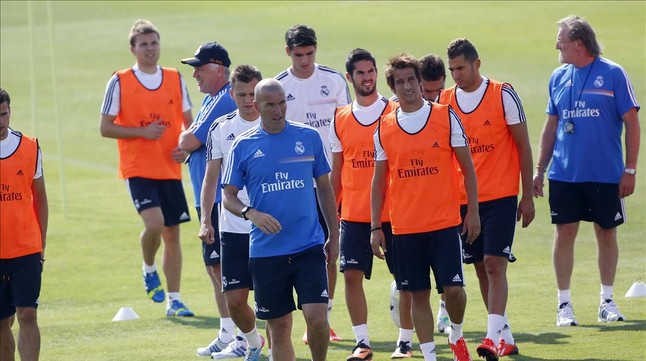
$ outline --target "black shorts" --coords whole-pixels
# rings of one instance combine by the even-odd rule
[[[609,229],[614,228],[624,223],[626,215],[625,210],[624,200],[619,197],[619,184],[587,182],[583,183],[563,182],[549,179],[549,199],[552,224],[563,224],[574,223],[582,220],[598,223],[603,229]]]
[[[249,267],[253,280],[256,318],[265,320],[278,318],[290,313],[296,309],[293,294],[295,289],[298,299],[299,310],[303,304],[314,303],[322,303],[327,305],[329,297],[328,292],[326,257],[322,245],[316,245],[302,252],[290,255],[256,258],[250,258]]]
[[[220,236],[221,252],[221,266],[222,286],[224,292],[237,289],[253,289],[253,283],[251,275],[249,271],[249,234],[244,234],[224,232]]]
[[[149,208],[160,207],[164,218],[164,226],[168,227],[173,226],[190,221],[190,217],[186,200],[181,180],[160,180],[137,177],[133,177],[125,180],[134,205],[138,213]]]
[[[40,260],[41,254],[38,253],[11,259],[0,259],[0,273],[1,277],[0,286],[0,319],[5,319],[10,317],[15,314],[17,308],[37,308],[41,286],[42,264]]]
[[[445,287],[454,286],[464,286],[464,281],[462,265],[462,243],[457,226],[434,231],[421,233],[398,235],[393,235],[395,252],[397,260],[397,270],[395,277],[399,289],[406,291],[419,291],[431,288],[430,273],[432,269],[438,293]]]
[[[350,269],[362,271],[366,279],[370,279],[373,263],[374,256],[370,242],[370,222],[354,222],[341,220],[340,243],[340,271],[343,272]],[[384,222],[382,228],[385,237],[386,245],[386,260],[391,274],[394,274],[394,252],[389,252],[392,248],[392,233],[390,223]]]
[[[517,196],[512,196],[479,203],[479,212],[481,224],[481,232],[471,245],[463,241],[463,255],[464,263],[470,264],[483,261],[485,255],[509,258],[512,250],[516,221],[517,209]],[[461,205],[461,217],[464,219],[467,209],[467,205]]]
[[[204,264],[207,266],[214,266],[220,264],[221,260],[220,256],[221,250],[221,236],[219,230],[219,211],[220,203],[215,203],[212,209],[211,216],[211,223],[214,229],[214,241],[211,245],[203,241],[202,242],[202,253]],[[195,207],[198,217],[198,219],[201,223],[201,207]]]

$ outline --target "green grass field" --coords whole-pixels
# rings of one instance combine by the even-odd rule
[[[218,41],[228,49],[234,64],[253,63],[269,78],[289,66],[283,38],[286,28],[299,22],[311,25],[317,32],[319,42],[317,62],[342,70],[346,54],[357,46],[372,51],[381,67],[389,56],[405,51],[417,56],[432,52],[445,56],[446,45],[456,37],[468,37],[477,47],[482,61],[481,72],[488,77],[512,83],[522,98],[530,127],[530,136],[536,156],[547,96],[547,81],[558,60],[555,48],[556,21],[572,13],[586,17],[592,23],[605,50],[603,55],[625,66],[642,105],[646,104],[646,1],[498,2],[245,2],[160,2],[144,1],[82,2],[70,1],[38,2],[0,1],[1,86],[12,94],[12,127],[39,137],[45,157],[45,167],[50,205],[50,226],[39,319],[42,335],[42,360],[196,360],[195,348],[211,341],[219,324],[210,284],[202,266],[196,220],[182,226],[184,261],[182,296],[197,316],[191,319],[166,319],[163,307],[146,299],[141,284],[141,258],[138,241],[141,225],[121,180],[116,178],[116,141],[101,138],[98,130],[100,106],[107,81],[112,72],[134,64],[127,40],[128,29],[137,18],[151,19],[161,31],[162,53],[160,64],[179,68],[188,82],[196,113],[202,97],[191,78],[191,67],[179,63],[205,41]],[[556,288],[551,262],[552,227],[546,198],[536,200],[537,218],[528,229],[518,229],[514,251],[520,260],[509,267],[510,291],[508,312],[521,353],[512,360],[646,360],[646,298],[624,299],[624,294],[635,280],[646,280],[646,158],[641,151],[636,194],[627,199],[629,222],[619,230],[621,252],[614,297],[630,321],[609,326],[596,323],[599,287],[595,243],[591,225],[583,224],[578,238],[572,292],[580,328],[555,328]],[[370,311],[369,325],[376,360],[389,360],[398,333],[388,314],[388,292],[391,279],[384,264],[378,263],[372,279],[366,285]],[[486,331],[486,314],[472,269],[466,268],[469,298],[464,331],[472,353]],[[354,343],[344,298],[343,282],[339,276],[331,325],[345,341],[330,345],[329,361],[345,360]],[[304,327],[301,315],[296,312],[293,336],[298,361],[309,359],[309,351],[300,340]],[[132,306],[141,318],[137,321],[110,322],[121,306]],[[436,338],[439,361],[452,359],[443,335]],[[383,75],[379,80],[380,93],[390,97]],[[194,201],[188,176],[184,183],[189,202]],[[432,298],[433,309],[437,309],[437,295]]]

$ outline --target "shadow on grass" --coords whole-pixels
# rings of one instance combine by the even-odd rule
[[[611,324],[603,323],[592,324],[584,325],[579,325],[579,327],[596,329],[600,332],[628,331],[636,331],[641,332],[646,329],[646,321],[642,320],[637,320],[633,321],[629,321],[619,322]]]

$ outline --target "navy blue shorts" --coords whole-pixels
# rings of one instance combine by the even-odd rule
[[[481,232],[471,245],[463,241],[463,255],[464,263],[470,264],[484,261],[484,255],[509,258],[512,250],[516,221],[517,209],[517,196],[512,196],[479,203],[479,211],[481,226]],[[461,218],[464,219],[467,209],[467,205],[461,205]]]
[[[362,271],[366,279],[370,280],[374,257],[370,241],[371,232],[370,231],[371,226],[369,222],[354,222],[341,220],[340,243],[340,271],[343,272],[350,269]],[[386,240],[386,249],[390,250],[392,246],[392,233],[390,223],[383,223],[382,227]],[[386,252],[386,259],[389,269],[394,274],[394,268],[391,269],[394,259],[394,252]]]
[[[0,286],[0,319],[5,319],[10,317],[16,313],[16,308],[38,308],[38,300],[41,288],[41,276],[43,267],[40,260],[41,254],[37,253],[12,259],[0,259],[0,273],[1,277]]]
[[[137,177],[126,179],[126,184],[128,188],[135,207],[138,213],[149,208],[160,207],[164,218],[164,226],[169,227],[190,221],[190,217],[186,200],[181,180],[160,180]]]
[[[253,280],[256,318],[265,320],[279,318],[296,310],[293,294],[295,289],[298,299],[298,309],[304,304],[313,303],[320,303],[327,304],[329,299],[328,292],[326,257],[322,245],[317,245],[299,253],[290,255],[258,258],[250,258],[249,267]]]
[[[220,239],[221,249],[221,264],[222,286],[224,292],[237,289],[253,289],[253,284],[251,275],[249,271],[249,234],[244,234],[223,232]]]
[[[619,197],[619,185],[617,184],[588,182],[584,183],[562,182],[561,181],[549,180],[549,200],[552,224],[566,224],[581,221],[595,222],[605,229],[609,229],[614,228],[624,223],[626,215],[625,210],[624,200]]]
[[[214,241],[212,244],[208,244],[202,240],[202,253],[204,264],[207,266],[214,266],[220,264],[221,260],[220,256],[221,250],[221,236],[219,230],[219,216],[220,203],[215,203],[212,209],[211,216],[211,223],[214,229]],[[198,219],[201,223],[201,207],[195,207],[198,217]]]
[[[440,290],[444,287],[455,286],[464,286],[464,281],[462,265],[462,242],[460,238],[459,227],[455,226],[439,230],[421,233],[398,235],[393,235],[395,252],[397,260],[397,270],[395,277],[399,289],[406,291],[416,291],[431,289],[430,273],[432,269],[437,289]]]

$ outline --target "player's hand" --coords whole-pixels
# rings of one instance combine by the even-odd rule
[[[540,173],[536,172],[533,178],[533,193],[534,197],[543,197],[544,195],[543,191],[544,185],[544,173]]]
[[[472,244],[476,238],[480,235],[481,229],[480,219],[478,211],[467,211],[463,221],[463,226],[461,231],[462,239],[464,239],[467,244]]]
[[[388,251],[386,247],[385,237],[383,231],[380,229],[371,232],[370,241],[373,253],[377,258],[381,259],[385,259],[385,253]]]
[[[533,220],[535,217],[535,209],[533,200],[531,196],[527,197],[522,197],[519,203],[517,211],[517,222],[522,219],[522,228],[526,228]]]
[[[143,133],[142,136],[146,139],[151,140],[155,140],[160,138],[163,134],[166,129],[166,126],[164,126],[162,120],[158,120],[156,121],[151,123],[147,126],[143,128],[142,129]]]
[[[184,163],[188,156],[190,154],[178,146],[174,148],[173,147],[171,154],[173,160],[178,163]]]
[[[636,175],[632,175],[625,173],[624,173],[621,178],[619,186],[619,197],[622,198],[627,197],[633,194],[635,188],[636,180]]]
[[[215,235],[214,228],[210,224],[208,225],[203,222],[201,222],[200,231],[199,229],[198,237],[203,241],[208,244],[213,244],[215,241]]]
[[[339,241],[338,234],[334,235],[330,235],[326,241],[324,247],[326,255],[326,262],[328,265],[336,263],[339,256]]]
[[[282,229],[282,225],[275,218],[269,214],[259,211],[255,208],[251,208],[246,214],[247,218],[255,225],[264,233],[268,235],[278,233]]]

